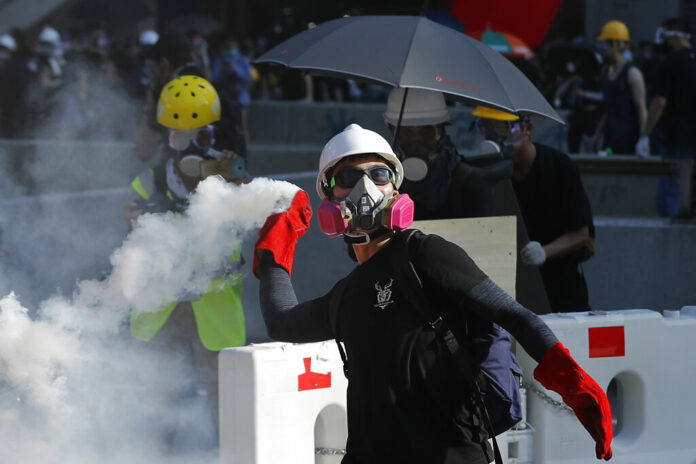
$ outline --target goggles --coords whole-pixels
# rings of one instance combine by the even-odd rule
[[[331,188],[338,186],[344,188],[353,188],[358,181],[366,174],[374,184],[380,186],[395,182],[395,176],[392,170],[385,166],[373,166],[366,170],[362,170],[354,168],[346,168],[333,175],[330,184]]]
[[[484,138],[492,140],[506,140],[511,138],[520,130],[521,126],[519,121],[501,121],[484,118],[476,118],[476,127],[478,131]]]
[[[246,172],[244,158],[240,157],[233,159],[224,159],[220,160],[214,159],[206,159],[197,155],[185,155],[178,163],[181,173],[187,176],[202,179],[212,175],[220,175],[227,180],[242,179],[246,177]]]
[[[659,45],[664,43],[667,37],[680,37],[689,40],[691,35],[687,33],[679,31],[666,29],[664,27],[660,27],[656,30],[654,43]]]
[[[213,126],[209,125],[203,127],[191,130],[170,130],[169,139],[169,146],[177,151],[184,151],[193,143],[197,147],[204,150],[212,146],[214,142],[214,130]]]

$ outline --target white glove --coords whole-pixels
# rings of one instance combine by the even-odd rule
[[[649,136],[645,135],[639,136],[639,138],[635,146],[635,151],[637,155],[643,158],[649,157],[650,153],[650,143]]]
[[[535,241],[531,241],[526,245],[524,246],[520,252],[520,259],[526,264],[537,266],[541,266],[546,260],[546,254],[542,246],[539,242]]]

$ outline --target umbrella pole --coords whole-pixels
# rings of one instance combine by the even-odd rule
[[[395,130],[392,145],[392,150],[395,150],[396,145],[401,125],[407,97],[409,89],[407,86],[404,91],[404,94],[400,110],[399,116]]]

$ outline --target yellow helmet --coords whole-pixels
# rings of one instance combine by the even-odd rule
[[[630,40],[629,31],[627,27],[623,22],[616,20],[611,20],[606,23],[603,27],[601,33],[597,38],[597,40],[610,40],[623,41],[627,42]]]
[[[498,120],[499,121],[516,121],[520,119],[516,114],[511,113],[495,109],[482,106],[477,106],[472,114],[475,117]]]
[[[205,79],[198,76],[186,75],[175,78],[165,85],[160,94],[157,112],[157,119],[158,123],[168,128],[178,130],[193,130],[207,125],[219,120],[221,111],[219,97],[214,87]]]

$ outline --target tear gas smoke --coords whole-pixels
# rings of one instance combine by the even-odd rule
[[[179,215],[169,213],[142,215],[121,247],[111,255],[112,273],[104,279],[78,282],[71,299],[56,295],[42,302],[32,319],[13,292],[0,300],[0,433],[4,440],[0,451],[0,462],[110,463],[215,462],[216,458],[203,452],[190,454],[213,433],[204,400],[196,397],[173,404],[170,394],[185,390],[191,376],[183,353],[157,353],[131,338],[126,328],[132,306],[143,311],[155,311],[163,304],[174,301],[182,291],[203,292],[217,269],[240,244],[244,236],[262,225],[268,215],[288,207],[298,188],[290,183],[259,178],[243,186],[228,184],[218,178],[208,178],[200,184],[185,212]],[[190,452],[184,457],[176,450],[162,453],[162,436],[179,431],[182,423],[186,425],[187,434],[176,441]]]

